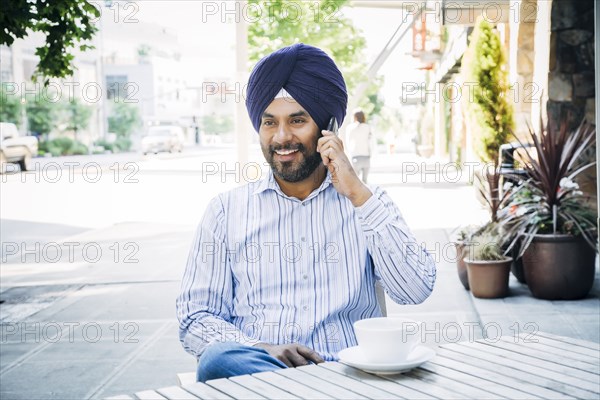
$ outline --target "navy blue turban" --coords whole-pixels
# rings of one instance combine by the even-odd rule
[[[251,73],[248,84],[246,106],[254,128],[259,131],[262,115],[268,106],[282,88],[307,111],[320,129],[325,129],[331,117],[335,116],[340,127],[346,114],[348,99],[345,82],[341,73],[331,58],[320,49],[302,43],[298,43],[278,50],[265,57],[258,62]]]

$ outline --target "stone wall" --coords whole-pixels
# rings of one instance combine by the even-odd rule
[[[584,117],[593,124],[595,120],[595,86],[594,63],[594,0],[553,0],[551,12],[551,27],[547,109],[549,127],[553,129],[558,127],[560,119],[570,115],[569,127],[576,127]]]

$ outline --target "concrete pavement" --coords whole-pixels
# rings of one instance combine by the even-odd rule
[[[184,352],[178,341],[174,304],[197,217],[183,216],[175,222],[125,220],[102,227],[62,224],[46,225],[21,219],[8,219],[3,211],[2,229],[3,257],[0,273],[0,317],[2,330],[0,352],[0,397],[4,399],[67,399],[98,398],[176,384],[176,373],[192,371],[196,361]],[[454,265],[454,255],[449,244],[452,229],[460,224],[473,222],[486,216],[477,206],[472,188],[459,181],[455,183],[428,181],[409,167],[410,176],[401,173],[405,168],[398,168],[398,159],[411,160],[418,164],[423,160],[406,156],[382,156],[374,159],[372,183],[384,186],[395,199],[418,239],[426,244],[438,261],[438,277],[433,295],[422,305],[401,306],[388,302],[388,314],[405,315],[426,322],[425,341],[432,346],[448,342],[479,339],[485,335],[492,341],[500,334],[510,335],[538,330],[598,342],[600,323],[600,287],[598,273],[592,294],[582,301],[552,302],[533,299],[526,287],[511,279],[511,296],[497,300],[476,300],[459,284]],[[185,170],[189,179],[202,173],[180,159],[168,160],[163,164],[153,158],[151,167],[140,172],[160,175],[168,180],[184,181],[179,174]],[[204,197],[209,197],[226,188],[227,184],[214,183],[203,188]],[[17,245],[16,249],[6,247],[6,243]]]

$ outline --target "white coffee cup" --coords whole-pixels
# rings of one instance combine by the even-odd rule
[[[373,363],[390,364],[405,361],[415,347],[420,341],[420,326],[419,322],[410,319],[393,317],[384,317],[380,318],[375,318],[359,320],[354,323],[354,330],[358,343],[359,347],[362,351],[366,360]]]

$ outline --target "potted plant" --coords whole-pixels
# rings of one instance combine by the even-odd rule
[[[500,216],[499,213],[500,209],[506,206],[510,194],[506,191],[500,191],[500,181],[501,177],[499,172],[498,163],[493,163],[486,166],[482,172],[475,175],[477,191],[479,199],[487,209],[490,215],[490,222],[480,227],[474,226],[467,226],[459,231],[457,240],[455,244],[457,252],[457,269],[460,281],[467,290],[469,290],[468,275],[468,270],[464,261],[465,253],[469,243],[474,241],[474,237],[479,235],[490,227],[498,224]]]
[[[466,265],[464,259],[467,255],[465,250],[467,249],[469,243],[473,242],[473,236],[482,228],[474,225],[470,225],[459,229],[456,240],[454,243],[456,251],[457,256],[456,260],[458,277],[461,283],[466,290],[469,290],[468,274]]]
[[[573,132],[567,129],[568,117],[561,121],[558,131],[540,130],[539,138],[529,129],[529,137],[534,146],[525,149],[528,159],[524,167],[528,176],[510,191],[510,206],[502,210],[503,228],[511,239],[508,249],[516,247],[518,255],[523,257],[523,267],[526,281],[534,297],[545,299],[578,299],[586,296],[593,285],[597,247],[597,215],[592,197],[583,194],[575,181],[578,175],[596,164],[580,158],[595,142],[595,127],[583,121]],[[524,196],[522,191],[529,191],[530,195]]]
[[[467,245],[467,255],[464,260],[468,271],[468,278],[470,289],[474,296],[480,298],[498,298],[505,297],[508,293],[508,283],[512,258],[504,255],[502,251],[501,240],[501,236],[498,225],[494,223],[489,223],[485,229],[478,234],[473,236],[473,241]]]

